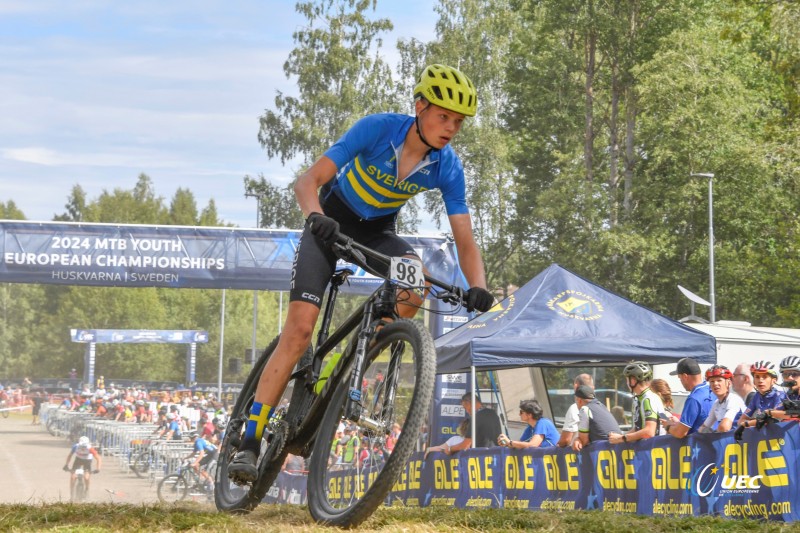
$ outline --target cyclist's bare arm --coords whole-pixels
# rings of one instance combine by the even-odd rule
[[[92,448],[91,451],[94,457],[97,461],[97,466],[95,470],[99,471],[101,469],[102,465],[102,460],[101,456],[97,451],[96,449]]]
[[[449,215],[449,221],[454,238],[459,258],[459,264],[471,288],[476,286],[486,289],[486,280],[484,266],[480,251],[474,239],[471,218],[469,214]]]
[[[294,186],[294,191],[300,208],[304,216],[307,217],[313,212],[323,213],[318,197],[318,189],[335,177],[337,170],[335,163],[329,158],[325,156],[321,156],[305,173],[300,176]]]

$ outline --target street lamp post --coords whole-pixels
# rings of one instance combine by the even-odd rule
[[[714,244],[713,221],[713,178],[716,176],[712,173],[691,173],[690,177],[702,177],[708,179],[708,223],[709,227],[708,231],[709,245],[709,262],[710,318],[711,324],[715,323],[715,292],[714,269]]]
[[[257,333],[258,302],[258,290],[253,290],[253,320],[251,346],[251,356],[255,361],[256,355]],[[260,204],[264,195],[260,193],[245,193],[245,197],[254,197],[257,201],[256,224],[256,228],[260,228]]]

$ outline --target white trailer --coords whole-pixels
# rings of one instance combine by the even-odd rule
[[[687,323],[686,325],[715,337],[717,344],[717,364],[724,365],[733,371],[738,364],[743,363],[751,364],[756,361],[765,360],[773,362],[777,367],[782,359],[790,354],[800,356],[800,329],[761,327],[755,327],[746,322],[720,321],[713,324]],[[675,371],[676,364],[654,365],[654,377],[666,379],[674,392],[683,390],[677,376],[670,376],[668,372]],[[703,372],[711,365],[700,365]]]

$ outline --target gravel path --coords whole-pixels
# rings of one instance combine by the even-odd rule
[[[14,413],[8,418],[0,418],[0,503],[19,503],[34,504],[69,501],[69,474],[62,469],[72,444],[63,438],[51,436],[43,425],[31,425],[31,413]],[[91,486],[88,501],[97,502],[118,502],[130,504],[157,503],[156,486],[150,484],[150,480],[138,478],[132,473],[125,473],[118,457],[104,456],[101,474],[92,475]]]

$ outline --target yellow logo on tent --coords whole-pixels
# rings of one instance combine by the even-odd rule
[[[495,304],[490,310],[480,315],[473,320],[467,323],[467,329],[473,329],[486,327],[487,322],[492,321],[496,321],[506,316],[510,310],[514,307],[515,301],[514,295],[512,293],[507,299]],[[504,307],[504,303],[507,305]]]
[[[566,290],[561,292],[547,302],[547,307],[551,310],[566,318],[588,321],[600,319],[604,310],[603,305],[592,296],[582,292],[573,290]]]

